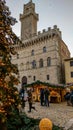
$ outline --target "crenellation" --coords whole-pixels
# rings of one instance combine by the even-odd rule
[[[37,36],[42,36],[42,38],[44,34],[46,36],[47,35],[51,36],[49,35],[53,36],[54,33],[55,36],[59,35],[57,36],[61,37],[61,31],[59,31],[59,27],[58,29],[56,25],[55,24],[53,29],[50,27],[48,27],[48,30],[44,29],[41,31],[43,32],[39,31],[38,32]]]
[[[52,30],[51,29],[51,27],[48,27],[48,31]]]
[[[59,31],[60,31],[58,27],[57,29]]]
[[[24,40],[23,43],[22,47],[29,46],[31,46],[31,41],[33,46],[34,44],[38,43],[39,45],[39,41],[45,41],[45,39],[55,38],[53,37],[57,36],[58,33],[53,29],[50,29],[50,31],[45,31],[45,29],[43,29],[43,33],[42,34],[39,30],[38,35],[35,35],[29,39]],[[21,43],[20,45],[18,44],[15,46],[19,46],[17,45],[21,46]],[[36,41],[36,42],[35,43],[35,41]]]
[[[53,28],[56,29],[57,29],[57,25],[54,25]]]
[[[43,33],[47,32],[45,31],[47,30],[43,29]]]
[[[20,14],[20,20],[24,18],[24,14]]]
[[[42,34],[41,33],[41,31],[38,31],[38,35]]]
[[[53,30],[55,30],[59,36],[61,38],[62,38],[61,31],[60,31],[58,27],[57,29],[57,25],[54,25],[53,28]]]
[[[33,40],[32,38],[28,40],[24,41],[23,45],[24,44],[30,45],[31,42],[35,43],[33,44],[40,42],[38,41],[45,41],[43,40],[48,39],[53,37],[57,35],[57,34],[53,32],[54,33],[44,33],[46,34],[42,33],[41,34],[36,36],[37,37],[33,37]],[[43,36],[43,34],[44,34],[44,35]],[[37,42],[35,42],[35,41],[36,41]]]

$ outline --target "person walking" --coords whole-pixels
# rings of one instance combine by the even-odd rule
[[[28,90],[28,99],[29,107],[29,111],[27,112],[31,112],[31,108],[32,109],[36,110],[34,106],[32,106],[33,101],[32,94],[32,90],[30,90],[32,89]]]

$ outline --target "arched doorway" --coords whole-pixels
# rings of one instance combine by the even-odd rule
[[[24,76],[22,78],[22,86],[25,86],[27,83],[27,78],[28,77]]]

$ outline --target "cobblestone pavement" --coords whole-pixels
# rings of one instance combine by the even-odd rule
[[[32,112],[30,113],[28,113],[28,102],[26,102],[25,111],[25,112],[29,117],[38,118],[44,118],[44,117],[48,118],[56,125],[61,126],[59,127],[64,127],[65,124],[72,118],[73,118],[73,107],[71,106],[67,106],[66,102],[58,103],[60,104],[56,103],[50,103],[50,107],[42,106],[41,107],[39,101],[37,104],[37,102],[34,104],[33,104],[36,108],[37,111],[32,110]]]

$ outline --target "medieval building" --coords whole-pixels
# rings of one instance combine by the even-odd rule
[[[39,17],[39,16],[35,11],[35,4],[30,0],[31,1],[26,4],[25,3],[23,10],[23,14],[20,14],[21,28],[21,38],[22,44],[20,43],[18,43],[15,45],[14,46],[17,53],[13,58],[12,56],[12,62],[18,66],[19,72],[19,79],[22,85],[31,83],[36,81],[39,80],[43,82],[47,82],[57,84],[64,83],[65,79],[64,66],[64,59],[70,58],[70,53],[67,46],[62,39],[62,34],[57,25],[54,25],[52,29],[50,26],[47,30],[47,32],[44,28],[42,32],[37,32],[37,24]]]
[[[65,63],[65,80],[66,84],[71,85],[71,83],[73,87],[73,57],[68,59],[65,59],[64,65]]]

